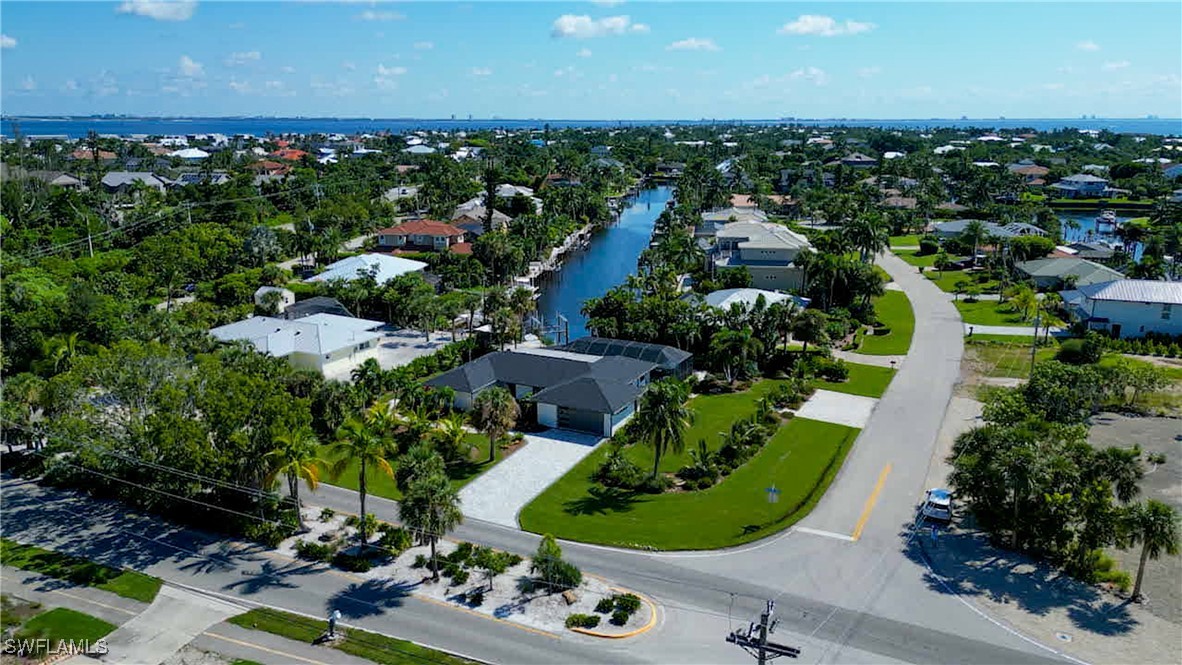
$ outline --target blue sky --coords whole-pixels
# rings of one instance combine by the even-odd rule
[[[391,117],[477,117],[593,119],[831,117],[896,118],[960,117],[1182,116],[1182,3],[928,3],[882,3],[468,2],[237,2],[128,0],[116,2],[5,2],[0,5],[0,93],[5,114],[277,115]]]

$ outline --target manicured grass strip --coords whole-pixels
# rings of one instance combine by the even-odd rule
[[[978,365],[978,370],[985,376],[1027,379],[1030,373],[1030,338],[1026,338],[1026,344],[1020,341],[1025,338],[1018,337],[1011,341],[1000,342],[977,340],[975,335],[973,340],[966,342],[966,352]],[[1035,352],[1035,363],[1054,358],[1058,350],[1058,344],[1038,346]]]
[[[60,641],[73,642],[76,646],[80,643],[93,643],[113,631],[117,627],[95,617],[67,608],[56,608],[30,618],[15,635],[16,640],[34,640],[39,639],[48,640],[49,651],[57,651]]]
[[[887,291],[874,302],[877,319],[891,330],[887,335],[868,335],[863,337],[858,352],[871,355],[905,355],[909,349],[915,326],[914,315],[908,298],[902,291]]]
[[[921,267],[930,267],[934,265],[936,254],[919,255],[917,250],[899,250],[897,249],[892,251],[900,258],[912,266]]]
[[[463,486],[492,466],[487,463],[489,444],[488,437],[482,434],[470,433],[465,438],[476,449],[472,454],[473,461],[448,467],[447,471],[452,485],[458,488]],[[370,494],[393,500],[399,500],[403,497],[393,478],[386,476],[376,469],[367,469],[367,490]],[[325,483],[356,491],[359,487],[358,478],[358,465],[351,462],[338,478],[333,478],[326,474],[321,479]],[[498,450],[493,466],[504,458],[503,451]],[[326,457],[328,453],[328,446],[323,446],[321,455]]]
[[[1106,353],[1098,364],[1102,366],[1112,366],[1124,362],[1134,366],[1153,366],[1162,371],[1167,378],[1173,382],[1182,382],[1182,367],[1151,363],[1147,361],[1124,356],[1116,353]]]
[[[1033,335],[1007,335],[985,334],[975,333],[970,336],[966,332],[965,337],[965,343],[980,342],[995,342],[1005,344],[1024,344],[1028,349],[1033,339]]]
[[[924,275],[942,290],[949,293],[956,293],[958,282],[967,282],[974,288],[978,289],[980,294],[997,293],[999,289],[999,284],[996,280],[978,281],[979,272],[971,273],[960,270],[946,270],[941,273],[934,270],[927,270]]]
[[[749,542],[780,531],[807,515],[825,492],[857,436],[858,429],[795,417],[780,429],[757,455],[712,488],[700,491],[651,495],[600,487],[589,478],[610,451],[604,444],[524,508],[519,517],[523,528],[536,533],[550,533],[560,538],[617,546],[666,550],[689,550],[712,549]],[[781,491],[778,503],[768,503],[766,489],[774,485]]]
[[[447,665],[460,665],[472,662],[407,641],[353,628],[337,630],[345,634],[345,639],[331,643],[332,647],[346,653],[384,665],[420,665],[424,663],[437,663]],[[271,609],[261,608],[251,610],[243,614],[230,618],[229,622],[244,628],[262,631],[310,644],[324,633],[327,627],[325,621]]]
[[[890,247],[915,247],[919,246],[921,236],[916,234],[909,234],[911,235],[891,236],[890,239]]]
[[[896,370],[886,367],[880,367],[854,363],[845,363],[849,370],[849,376],[847,381],[838,383],[820,380],[815,380],[814,384],[817,388],[831,391],[877,398],[883,394],[893,377]]]
[[[69,581],[75,584],[100,588],[124,597],[149,603],[154,599],[162,583],[160,579],[134,571],[124,571],[77,557],[23,544],[7,539],[0,539],[0,560],[3,564]]]
[[[964,323],[972,325],[983,325],[1029,327],[1034,327],[1035,318],[1033,314],[1027,319],[1023,319],[1021,314],[1016,311],[1011,303],[1007,302],[989,301],[983,300],[975,302],[968,302],[961,300],[953,303],[960,313]],[[1047,325],[1047,317],[1044,313],[1039,321],[1040,327]],[[1051,325],[1056,326],[1062,324],[1058,319],[1051,319]]]

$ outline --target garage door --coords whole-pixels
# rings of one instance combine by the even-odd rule
[[[557,422],[559,428],[581,431],[602,435],[603,429],[603,415],[596,412],[565,407],[558,407]]]

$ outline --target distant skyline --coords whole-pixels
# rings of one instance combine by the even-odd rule
[[[134,0],[115,2],[5,2],[0,7],[0,94],[6,115],[276,116],[466,118],[672,119],[836,118],[1037,118],[1182,116],[1182,3],[827,3],[483,2],[218,2]]]

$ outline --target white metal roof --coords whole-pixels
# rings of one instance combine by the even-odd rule
[[[1117,301],[1177,305],[1182,305],[1182,282],[1173,282],[1125,279],[1098,283],[1080,287],[1078,291],[1090,300]]]
[[[297,352],[315,355],[325,355],[344,348],[380,338],[381,334],[372,331],[385,324],[380,321],[366,320],[323,313],[319,313],[293,321],[271,317],[257,316],[212,329],[209,334],[221,341],[248,341],[257,351],[279,357],[283,357]]]
[[[364,272],[375,271],[375,278],[378,284],[383,284],[391,279],[408,273],[425,269],[428,264],[403,258],[381,254],[363,254],[357,256],[346,258],[331,264],[321,273],[305,280],[307,282],[325,282],[337,279],[348,281],[356,279]]]
[[[704,300],[708,306],[726,310],[733,304],[737,303],[752,307],[761,295],[765,298],[765,302],[769,305],[777,302],[788,301],[802,308],[807,306],[810,300],[788,294],[753,288],[735,288],[715,291],[704,296]]]

